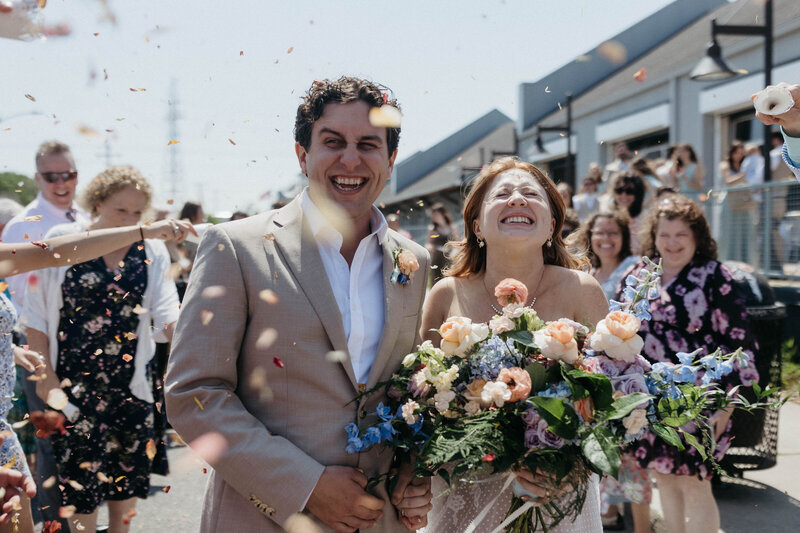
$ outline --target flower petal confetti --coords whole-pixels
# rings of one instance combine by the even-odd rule
[[[180,141],[176,140],[171,140],[168,142],[168,146],[174,145],[180,143]]]
[[[273,359],[273,362],[276,367],[280,368],[284,368],[284,364],[282,360],[278,357],[276,355]]]
[[[204,407],[201,401],[195,396],[194,399],[195,403],[197,404],[201,411],[204,411]]]
[[[625,62],[627,58],[627,53],[625,47],[617,41],[610,40],[602,43],[596,48],[599,55],[608,61],[613,64],[621,64]]]
[[[208,310],[202,310],[201,313],[201,322],[203,326],[205,326],[209,324],[213,318],[214,314],[212,311]]]
[[[259,292],[259,298],[269,304],[273,305],[279,303],[279,299],[275,292],[269,289],[265,289]]]
[[[757,93],[752,102],[757,112],[767,115],[779,115],[788,112],[794,105],[794,100],[788,88],[775,86],[769,86]]]
[[[32,216],[24,217],[24,221],[29,222],[38,222],[42,220],[42,215],[36,215]]]
[[[369,112],[369,121],[372,126],[377,127],[397,128],[401,127],[402,114],[396,107],[389,105],[383,105],[379,107],[372,107]]]
[[[255,345],[257,349],[261,350],[265,350],[269,348],[275,341],[278,337],[278,333],[276,329],[272,328],[267,328],[260,334],[257,340]]]
[[[35,97],[31,95],[26,93],[24,96],[28,99],[33,102],[36,102],[36,98]]]
[[[149,439],[146,444],[146,448],[145,449],[146,455],[151,461],[155,458],[157,449],[156,448],[156,444],[153,439]]]
[[[68,399],[66,395],[62,389],[58,388],[54,388],[49,391],[47,395],[47,399],[46,403],[52,408],[61,411],[68,403]]]
[[[633,77],[636,81],[641,83],[645,81],[647,77],[646,70],[645,68],[640,68],[633,76]]]
[[[124,354],[123,356],[122,354],[122,358],[125,362],[129,362],[134,359],[133,358],[130,354]]]

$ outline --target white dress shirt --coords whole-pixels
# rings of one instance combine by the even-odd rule
[[[305,189],[301,194],[301,209],[314,237],[337,304],[341,314],[351,363],[358,383],[366,383],[384,329],[383,253],[381,244],[389,228],[381,212],[373,205],[370,216],[371,233],[360,242],[350,266],[340,252],[344,237],[332,226],[314,203]]]
[[[5,243],[40,241],[54,227],[58,225],[72,222],[89,223],[89,216],[77,207],[74,202],[71,210],[64,210],[57,207],[48,201],[39,193],[35,199],[30,203],[17,215],[8,222],[4,228],[0,239]],[[24,305],[24,295],[27,284],[28,274],[21,274],[7,277],[11,298],[20,315]],[[26,217],[42,216],[39,221],[26,221]]]

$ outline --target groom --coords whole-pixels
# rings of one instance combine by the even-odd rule
[[[309,178],[308,188],[284,208],[209,229],[200,245],[178,323],[166,378],[167,413],[173,426],[214,468],[207,487],[201,531],[277,531],[312,520],[323,531],[399,531],[424,527],[431,498],[429,480],[410,480],[403,472],[391,496],[384,482],[366,492],[367,479],[392,468],[392,452],[376,448],[359,454],[347,455],[345,426],[351,421],[364,428],[384,394],[375,394],[354,403],[357,394],[387,379],[417,343],[429,259],[424,249],[388,228],[385,219],[373,204],[391,174],[396,155],[400,129],[372,126],[369,116],[383,105],[398,106],[383,89],[370,81],[346,77],[333,81],[315,81],[296,112],[295,149],[302,172]],[[392,280],[394,250],[410,250],[416,257],[420,271],[405,285]]]

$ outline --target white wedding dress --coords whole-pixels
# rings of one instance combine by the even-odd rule
[[[422,532],[427,533],[463,533],[469,526],[473,519],[477,517],[501,490],[507,479],[506,475],[495,474],[469,483],[463,483],[448,493],[446,483],[438,476],[432,479],[433,508],[428,515],[428,525]],[[568,518],[563,519],[555,528],[548,528],[548,533],[599,533],[603,530],[600,514],[599,483],[597,474],[591,474],[583,509],[573,522]],[[490,533],[504,521],[512,500],[512,488],[503,491],[484,518],[473,531],[477,533]]]

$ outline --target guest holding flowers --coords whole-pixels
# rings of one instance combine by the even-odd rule
[[[86,262],[38,272],[35,290],[28,289],[25,311],[28,340],[32,349],[44,355],[45,375],[37,384],[37,393],[53,407],[61,410],[70,422],[64,434],[53,434],[53,444],[57,457],[63,504],[75,506],[77,520],[82,528],[92,532],[96,528],[97,508],[105,500],[109,502],[110,530],[125,533],[137,498],[148,497],[151,461],[156,449],[153,440],[153,393],[148,381],[148,364],[154,353],[153,332],[163,331],[170,338],[178,315],[178,299],[174,283],[168,277],[169,257],[163,242],[146,239]],[[111,167],[97,176],[84,191],[82,202],[94,218],[88,230],[111,228],[138,223],[151,201],[152,187],[135,168]],[[53,227],[50,236],[85,230],[75,225]]]
[[[742,346],[752,359],[752,347],[744,301],[739,293],[729,270],[717,260],[717,247],[702,209],[694,201],[679,195],[664,197],[649,213],[641,226],[643,255],[662,262],[663,272],[658,296],[651,301],[651,320],[642,322],[640,333],[644,340],[642,354],[653,363],[666,362],[678,363],[683,354],[697,350],[709,355],[719,348],[726,354]],[[689,523],[693,532],[715,532],[719,529],[720,519],[710,482],[713,472],[709,461],[704,461],[695,449],[687,443],[685,451],[680,451],[649,433],[634,446],[634,454],[641,466],[649,468],[657,480],[667,528],[671,532],[684,532]],[[715,459],[720,460],[730,445],[730,409],[706,413],[716,441]],[[723,388],[739,384],[748,386],[759,379],[753,363],[742,369],[737,361],[732,372],[721,380]],[[691,423],[682,428],[698,437],[699,433],[695,425]],[[697,383],[703,382],[704,371],[697,367],[690,367],[696,370]],[[645,264],[639,262],[629,272],[636,275]]]

